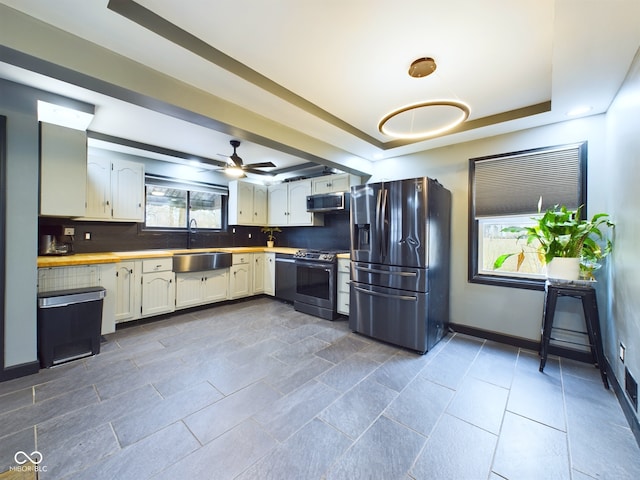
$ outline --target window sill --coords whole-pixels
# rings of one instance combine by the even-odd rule
[[[477,275],[470,276],[469,283],[475,283],[495,286],[526,289],[543,291],[545,287],[545,279],[528,279],[520,277],[495,276],[491,275]]]

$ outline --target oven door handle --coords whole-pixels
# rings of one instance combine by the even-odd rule
[[[400,272],[389,271],[371,268],[356,266],[355,269],[357,270],[366,272],[383,274],[388,275],[395,275],[399,276],[416,277],[418,272],[408,272],[404,271]]]
[[[380,297],[406,301],[416,301],[418,300],[417,296],[396,295],[380,293],[365,289],[360,287],[354,286],[354,289],[362,293],[367,294],[372,296],[376,296]]]
[[[302,266],[306,268],[321,269],[332,274],[333,270],[332,268],[327,266],[327,263],[317,262],[311,261],[297,260],[295,261],[296,265]]]

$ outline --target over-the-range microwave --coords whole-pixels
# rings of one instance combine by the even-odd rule
[[[307,212],[321,212],[325,213],[332,212],[349,212],[349,201],[350,197],[348,192],[335,192],[333,193],[326,193],[307,196]]]

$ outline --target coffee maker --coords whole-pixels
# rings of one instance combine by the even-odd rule
[[[73,242],[76,228],[57,225],[55,226],[41,226],[39,240],[39,255],[68,255],[73,253]]]

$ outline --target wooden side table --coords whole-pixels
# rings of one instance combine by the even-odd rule
[[[560,284],[551,283],[547,281],[545,285],[545,296],[542,323],[542,339],[540,349],[540,364],[539,371],[542,372],[546,363],[550,340],[554,339],[552,333],[554,316],[558,297],[565,296],[581,299],[587,332],[576,332],[588,334],[589,344],[594,363],[600,370],[603,383],[607,390],[609,386],[605,364],[595,289],[591,286],[586,285]]]

